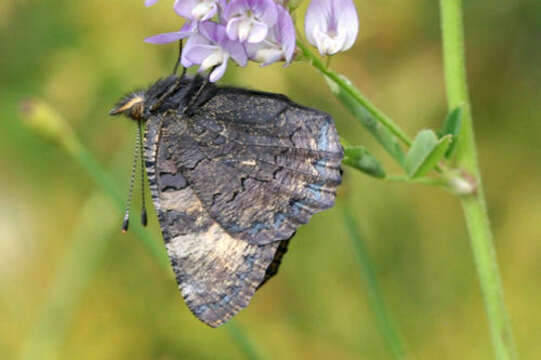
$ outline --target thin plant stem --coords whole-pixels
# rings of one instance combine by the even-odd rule
[[[124,200],[116,184],[102,168],[93,155],[79,142],[77,142],[78,145],[72,154],[77,163],[84,168],[96,183],[104,189],[113,201],[120,213],[124,213]],[[130,227],[130,231],[133,231],[136,237],[157,262],[161,267],[169,269],[169,263],[164,250],[159,241],[141,226],[138,222],[134,222]]]
[[[348,210],[344,208],[343,215],[346,228],[348,232],[357,256],[359,263],[360,271],[364,276],[367,286],[369,303],[376,317],[378,328],[388,347],[396,359],[404,359],[406,356],[405,346],[401,339],[399,333],[389,315],[381,294],[373,266],[361,235],[353,218]]]
[[[114,212],[114,208],[106,195],[100,190],[93,194],[82,207],[77,225],[74,232],[72,243],[59,266],[45,302],[42,306],[38,320],[34,323],[27,337],[23,343],[20,360],[51,360],[58,359],[73,317],[86,289],[95,273],[115,231],[118,230],[118,222],[121,216],[111,216],[110,212]]]
[[[377,108],[362,95],[356,87],[352,85],[346,80],[338,74],[329,69],[309,48],[300,41],[298,41],[297,45],[301,50],[305,58],[317,69],[323,74],[332,80],[358,102],[362,106],[380,123],[405,144],[410,147],[412,141],[406,133],[386,115]]]
[[[444,178],[433,178],[429,177],[411,178],[409,176],[401,175],[389,175],[383,179],[388,182],[394,182],[413,183],[433,186],[444,187],[448,186],[448,180]]]
[[[485,200],[477,154],[466,75],[464,48],[464,38],[461,0],[440,0],[443,51],[446,89],[449,111],[459,106],[463,108],[462,128],[457,145],[456,160],[457,166],[470,174],[476,179],[477,186],[475,194],[461,196],[461,202],[470,238],[473,253],[485,304],[495,357],[500,360],[515,359],[517,358],[511,327],[504,302],[502,284],[500,278],[495,250]]]
[[[231,338],[237,343],[237,345],[242,351],[247,359],[252,360],[261,360],[265,359],[257,348],[254,343],[251,342],[242,328],[238,326],[234,320],[230,320],[225,326],[224,324],[225,329],[228,333]]]

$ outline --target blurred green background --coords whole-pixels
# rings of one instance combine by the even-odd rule
[[[124,94],[170,72],[176,55],[175,44],[159,46],[143,43],[145,36],[179,29],[180,19],[171,11],[172,1],[164,0],[146,10],[142,1],[0,0],[0,182],[0,358],[61,359],[241,359],[246,357],[226,328],[212,329],[196,320],[180,299],[172,273],[161,266],[132,234],[120,235],[121,212],[111,205],[85,171],[63,151],[26,129],[19,114],[20,101],[31,96],[43,99],[64,116],[84,143],[126,194],[135,135],[134,122],[107,116],[108,109]],[[352,243],[345,229],[341,209],[351,208],[374,268],[385,303],[411,355],[421,359],[489,359],[492,355],[485,313],[461,211],[457,200],[442,190],[415,185],[388,184],[347,168],[336,207],[319,215],[298,231],[278,275],[256,294],[250,306],[236,316],[236,323],[267,359],[388,359],[393,357],[382,338]],[[541,10],[538,0],[486,0],[465,3],[468,70],[478,146],[506,298],[521,359],[538,359],[541,354],[541,143],[541,50]],[[333,69],[347,75],[378,106],[412,135],[424,127],[439,128],[446,114],[437,1],[389,0],[357,1],[361,32],[353,50],[333,58]],[[321,76],[307,64],[297,63],[283,70],[282,66],[230,68],[223,83],[286,94],[296,101],[332,113],[340,133],[352,143],[364,144],[385,163],[388,172],[399,171],[364,130],[334,99]],[[157,222],[152,212],[149,234],[161,246]]]

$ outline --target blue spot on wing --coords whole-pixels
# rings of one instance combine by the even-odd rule
[[[274,217],[274,222],[273,224],[275,229],[277,229],[282,225],[286,218],[287,217],[286,214],[282,213],[276,213]]]
[[[270,229],[268,225],[261,222],[256,222],[250,225],[251,226],[242,227],[238,224],[234,222],[226,224],[225,227],[228,232],[229,231],[236,233],[248,232],[251,235],[255,235],[262,231],[263,230],[268,230]]]
[[[307,184],[307,191],[310,197],[319,202],[322,198],[322,194],[324,183],[315,183],[313,184]]]
[[[318,172],[320,176],[325,176],[327,172],[327,161],[319,159],[314,164],[314,166]]]
[[[269,229],[268,225],[265,224],[260,222],[256,222],[248,229],[248,233],[252,235],[253,235],[257,234],[263,230],[269,230]]]
[[[226,231],[227,230],[235,233],[239,233],[247,229],[241,227],[239,224],[233,222],[231,223],[225,224]]]
[[[328,131],[330,126],[328,122],[326,122],[321,128],[319,132],[318,145],[317,143],[319,150],[327,151],[328,147]]]
[[[310,206],[309,206],[302,200],[296,199],[292,199],[290,202],[290,206],[293,214],[296,218],[298,220],[303,222],[301,223],[305,223],[308,221],[308,217],[307,219],[306,214],[307,213],[309,214],[313,212],[310,210]]]

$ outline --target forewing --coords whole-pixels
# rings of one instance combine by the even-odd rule
[[[252,244],[228,234],[209,214],[192,188],[191,183],[183,177],[178,159],[185,155],[182,151],[183,144],[175,142],[184,129],[184,121],[174,113],[167,113],[159,117],[153,117],[147,121],[145,136],[145,154],[146,168],[153,200],[158,216],[167,250],[181,293],[192,312],[202,321],[213,327],[219,326],[247,305],[259,286],[274,274],[285,251],[279,242],[265,245]]]
[[[184,175],[211,218],[217,221],[226,232],[234,237],[243,239],[252,244],[268,244],[278,240],[289,239],[300,225],[306,223],[313,214],[331,207],[335,200],[337,187],[341,181],[340,165],[343,153],[332,118],[326,113],[297,105],[281,95],[247,91],[239,89],[221,88],[216,95],[191,114],[178,138],[184,150],[179,153]]]

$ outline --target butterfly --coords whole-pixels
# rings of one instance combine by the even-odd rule
[[[296,104],[283,95],[215,85],[200,76],[187,76],[172,75],[157,81],[146,90],[134,92],[119,101],[109,114],[115,115],[124,114],[145,127],[141,149],[152,198],[171,265],[184,300],[195,316],[208,325],[216,327],[224,323],[249,303],[257,289],[276,273],[291,239],[299,226],[308,222],[312,215],[333,206],[342,173],[340,166],[343,152],[332,117],[324,112]]]

